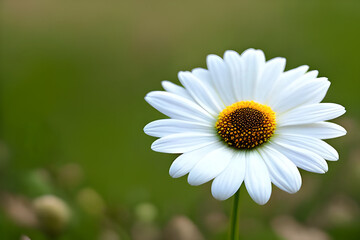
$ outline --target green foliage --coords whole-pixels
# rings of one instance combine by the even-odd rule
[[[342,103],[347,109],[347,114],[339,120],[349,130],[347,137],[330,141],[339,149],[340,161],[330,164],[330,171],[324,176],[302,172],[305,181],[299,193],[290,196],[275,189],[270,203],[262,207],[254,204],[245,191],[241,191],[241,234],[248,239],[278,239],[279,231],[271,224],[279,215],[290,215],[302,225],[319,229],[335,239],[358,239],[360,235],[359,190],[359,138],[357,126],[360,116],[359,100],[360,76],[358,69],[360,50],[360,33],[356,28],[360,20],[360,2],[356,0],[342,1],[213,1],[78,1],[21,1],[5,0],[3,6],[0,65],[1,82],[0,105],[0,124],[1,140],[6,146],[0,155],[0,195],[22,196],[30,204],[33,199],[45,194],[53,194],[64,199],[72,210],[72,219],[59,239],[111,239],[107,236],[117,235],[122,239],[132,239],[134,226],[140,221],[136,217],[136,207],[144,203],[152,203],[157,209],[157,215],[151,224],[143,228],[156,233],[165,228],[172,216],[187,215],[208,239],[225,239],[227,228],[214,228],[212,214],[219,214],[218,225],[226,224],[231,200],[221,203],[212,199],[209,184],[199,187],[190,187],[184,178],[174,180],[168,176],[168,169],[175,156],[151,152],[150,145],[154,139],[145,135],[142,130],[147,123],[163,116],[148,105],[143,99],[147,92],[161,89],[160,80],[177,81],[177,72],[205,66],[205,55],[212,53],[222,55],[227,48],[241,52],[250,47],[263,49],[268,59],[279,56],[287,57],[287,69],[306,64],[320,72],[320,76],[327,76],[332,84],[325,101]],[[23,233],[34,239],[45,239],[44,232],[32,225],[21,224],[6,211],[8,206],[1,199],[0,227],[0,239],[19,239]],[[90,205],[99,202],[106,205],[101,213],[93,214],[80,205],[78,193],[89,187],[98,194]],[[69,163],[79,166],[83,175],[78,179],[74,179],[61,173],[61,169]],[[338,222],[331,219],[340,217],[334,209],[345,215],[345,220]],[[5,159],[1,158],[6,150],[10,155]],[[338,196],[346,200],[337,201]]]

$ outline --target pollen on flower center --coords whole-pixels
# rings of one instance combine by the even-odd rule
[[[225,108],[219,115],[216,124],[216,128],[218,133],[227,144],[238,149],[250,149],[262,144],[270,139],[274,132],[276,127],[275,116],[275,112],[268,106],[257,103],[253,101],[239,101]]]

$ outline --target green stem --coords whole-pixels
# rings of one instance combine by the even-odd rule
[[[238,240],[239,238],[239,221],[238,217],[239,209],[239,189],[235,194],[234,199],[232,213],[230,227],[230,240]]]

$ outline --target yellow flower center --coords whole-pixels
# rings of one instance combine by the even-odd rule
[[[219,115],[216,124],[216,128],[218,133],[227,144],[238,149],[250,149],[262,144],[270,139],[274,132],[276,127],[275,112],[268,106],[257,103],[253,101],[239,101],[225,108]]]

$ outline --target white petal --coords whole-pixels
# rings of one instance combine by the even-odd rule
[[[155,91],[147,94],[145,100],[151,105],[159,111],[168,116],[172,118],[183,120],[197,121],[205,123],[211,123],[215,124],[215,119],[207,112],[202,108],[193,102],[187,99],[171,93],[159,91]]]
[[[319,73],[317,70],[313,70],[311,71],[310,71],[305,74],[304,75],[302,79],[302,81],[307,81],[317,78],[317,77]]]
[[[312,172],[319,173],[323,173],[327,172],[328,168],[327,162],[322,158],[318,155],[305,149],[300,148],[292,146],[287,144],[280,143],[278,144],[275,139],[274,142],[271,142],[270,145],[271,146],[278,151],[283,154],[289,159],[298,167],[307,171]]]
[[[287,88],[291,88],[295,87],[295,88],[299,85],[310,82],[315,79],[316,79],[317,75],[318,75],[318,71],[316,70],[312,70],[314,71],[310,71],[304,74],[293,81],[287,86]]]
[[[200,160],[190,172],[188,176],[188,181],[190,185],[200,185],[209,181],[219,175],[228,165],[231,160],[234,153],[233,149],[231,149],[227,146],[219,147],[210,152]]]
[[[272,90],[276,81],[281,75],[285,68],[286,60],[287,59],[278,57],[279,58],[274,58],[266,62],[263,70],[258,81],[256,91],[254,96],[254,100],[260,103],[267,103],[266,100],[268,96],[268,95]]]
[[[290,82],[284,87],[283,91],[291,91],[295,89],[295,90],[302,86],[310,83],[316,80],[316,76],[318,75],[318,71],[314,70],[309,72],[308,72],[294,79]],[[318,79],[327,80],[327,78],[326,78],[320,78]]]
[[[242,151],[238,151],[238,153],[234,154],[232,160],[223,172],[215,178],[212,184],[211,188],[212,194],[216,199],[221,200],[225,200],[229,198],[236,193],[236,192],[240,187],[244,179],[246,170],[246,164],[245,153]]]
[[[179,134],[174,134],[155,140],[151,146],[151,149],[158,152],[169,153],[182,153],[194,150],[205,146],[218,141],[218,137],[214,134],[202,133],[177,133]]]
[[[246,154],[246,169],[245,180],[245,185],[249,194],[254,201],[260,205],[264,205],[269,199],[271,195],[271,181],[267,167],[262,158],[257,151],[248,151]]]
[[[232,84],[231,88],[232,87],[234,91],[236,101],[240,101],[243,100],[243,91],[246,91],[244,90],[242,85],[244,80],[243,81],[244,75],[243,62],[240,56],[237,52],[230,50],[229,50],[225,52],[224,56],[224,60],[228,66],[230,73]]]
[[[278,126],[284,126],[291,125],[304,124],[322,121],[333,119],[342,115],[346,112],[345,108],[339,104],[329,103],[320,103],[318,104],[313,104],[301,106],[282,114],[277,118],[277,122]]]
[[[242,92],[243,96],[241,97],[245,100],[253,100],[254,98],[256,88],[259,77],[265,64],[265,58],[264,53],[260,50],[248,49],[241,54],[241,56],[243,63],[244,68],[243,66],[244,73],[242,81],[242,86],[244,90]]]
[[[193,99],[189,94],[184,88],[173,83],[169,81],[162,81],[162,87],[168,92],[173,93],[179,96],[183,97],[192,101],[193,101]]]
[[[277,98],[281,94],[284,89],[294,81],[300,77],[305,74],[309,67],[305,65],[298,67],[285,72],[277,79],[271,92],[268,96],[267,103],[271,106],[274,100],[275,102]]]
[[[278,126],[276,129],[275,134],[296,134],[308,136],[317,138],[322,139],[328,139],[335,138],[346,135],[346,130],[342,127],[334,123],[328,122],[317,122],[319,123],[304,124],[300,125],[284,126]]]
[[[212,80],[215,87],[221,98],[225,104],[226,105],[230,105],[236,101],[235,95],[232,87],[232,83],[229,70],[228,67],[223,60],[223,59],[216,55],[211,54],[207,56],[207,64],[209,71],[211,74]]]
[[[315,103],[319,103],[318,100],[322,100],[326,92],[330,85],[329,81],[325,79],[317,79],[315,80],[309,81],[301,85],[297,86],[291,87],[284,89],[283,93],[278,97],[276,102],[273,102],[271,106],[274,111],[278,113],[281,113],[304,104]]]
[[[212,144],[211,144],[201,148],[188,152],[184,153],[175,159],[172,164],[169,170],[169,174],[174,178],[182,177],[183,176],[190,172],[190,171],[202,158],[215,149],[219,148],[219,147],[221,143],[217,142]]]
[[[281,77],[277,83],[278,84],[286,86],[302,76],[308,71],[309,67],[310,66],[304,65],[298,67],[287,71],[283,73]]]
[[[208,70],[201,68],[196,68],[191,71],[191,72],[194,76],[198,78],[202,83],[202,84],[206,85],[207,90],[208,90],[213,97],[218,101],[221,106],[225,107],[225,105],[214,85],[213,82],[210,72]]]
[[[335,161],[339,159],[339,156],[337,152],[332,146],[325,142],[317,138],[312,137],[308,136],[292,134],[281,134],[277,136],[274,136],[274,141],[278,142],[276,143],[281,143],[290,145],[308,150],[313,152],[317,154],[323,158],[331,161]]]
[[[202,83],[208,86],[208,88],[214,89],[215,86],[213,85],[212,78],[210,73],[207,69],[201,68],[196,68],[192,70],[191,73],[198,78],[198,79],[202,81]]]
[[[324,98],[325,97],[328,90],[331,84],[329,80],[328,82],[328,79],[324,77],[320,77],[322,78],[317,78],[322,80],[324,80],[322,81],[326,80],[326,84],[325,84],[318,90],[318,94],[316,96],[315,95],[313,99],[308,101],[307,103],[320,103]]]
[[[175,119],[160,119],[162,120],[158,120],[151,122],[144,127],[144,132],[148,135],[156,137],[162,137],[173,134],[186,132],[199,133],[210,133],[214,132],[214,126],[207,124],[187,121]]]
[[[300,173],[295,164],[282,154],[276,150],[268,145],[258,149],[267,166],[268,170],[270,174],[271,181],[278,187],[283,190],[289,193],[293,193],[297,192],[300,188],[302,182]]]
[[[182,84],[189,92],[193,98],[194,99],[195,99],[197,103],[210,113],[216,117],[222,110],[226,106],[224,106],[219,98],[217,98],[217,95],[212,94],[211,90],[209,89],[208,89],[207,85],[203,84],[202,81],[195,76],[189,72],[179,72],[178,76]]]

